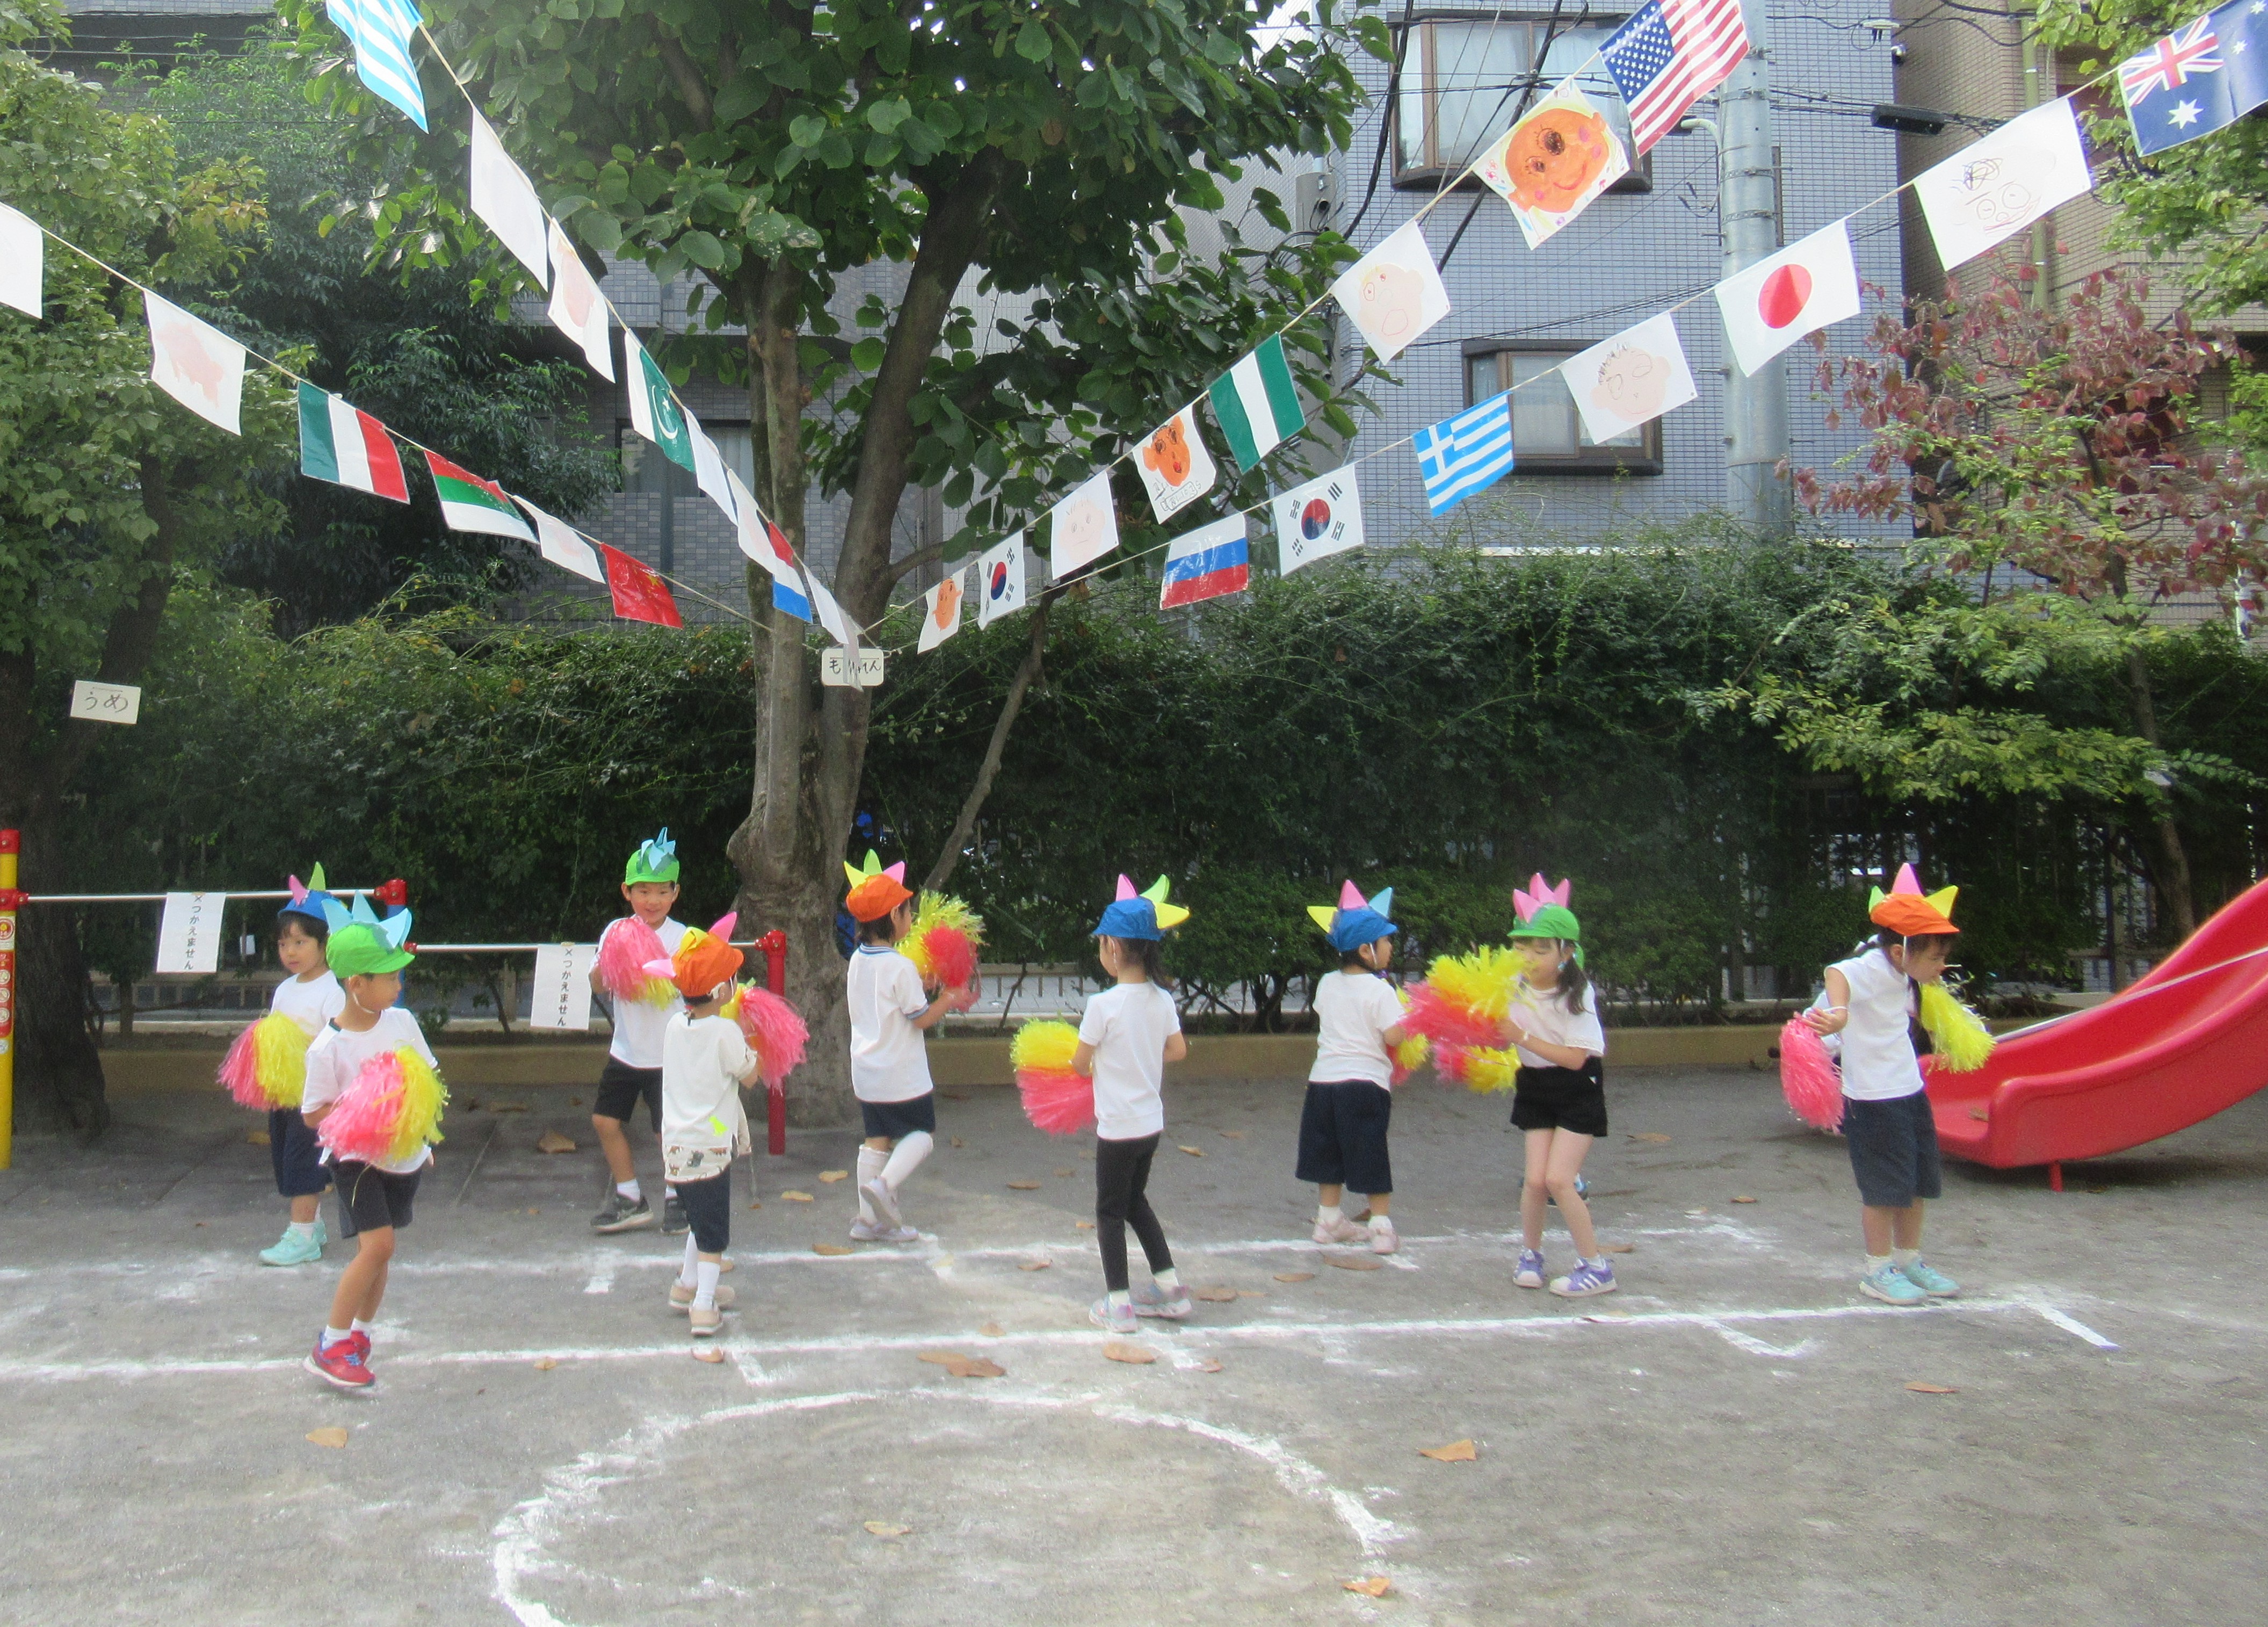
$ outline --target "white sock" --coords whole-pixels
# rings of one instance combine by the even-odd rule
[[[350,1336],[350,1329],[335,1329],[326,1326],[321,1334],[320,1348],[327,1350],[348,1339]]]
[[[1921,1250],[1918,1248],[1894,1248],[1892,1258],[1902,1270],[1918,1261],[1921,1258]]]
[[[618,1195],[632,1203],[639,1201],[642,1196],[642,1189],[639,1181],[634,1177],[629,1181],[616,1182],[615,1188]]]
[[[351,1322],[351,1331],[366,1335],[372,1330],[373,1324],[372,1321],[357,1318]]]
[[[686,1237],[682,1264],[678,1281],[680,1286],[691,1289],[696,1286],[697,1278],[698,1250],[696,1240],[689,1232]]]
[[[901,1191],[910,1176],[927,1158],[933,1148],[933,1137],[926,1131],[916,1131],[900,1139],[889,1155],[880,1176],[894,1196]]]
[[[290,1234],[303,1240],[312,1239],[315,1222],[303,1223],[293,1221],[289,1223],[287,1229]]]
[[[697,1260],[696,1264],[696,1280],[694,1306],[703,1309],[714,1309],[715,1297],[721,1272],[721,1261]]]
[[[881,1174],[888,1156],[885,1151],[862,1146],[858,1154],[858,1200],[860,1219],[871,1226],[878,1223],[880,1218],[864,1189]]]
[[[1169,1267],[1152,1274],[1154,1282],[1160,1292],[1170,1298],[1179,1288],[1178,1272],[1176,1268]]]
[[[1395,1229],[1390,1217],[1381,1214],[1374,1214],[1369,1223],[1370,1229],[1373,1233],[1392,1233]]]
[[[1130,1310],[1130,1290],[1126,1291],[1109,1291],[1106,1296],[1112,1311]]]
[[[1342,1208],[1338,1204],[1319,1204],[1316,1216],[1317,1223],[1326,1226],[1343,1218]]]
[[[674,1186],[665,1184],[665,1196],[666,1201],[675,1201],[678,1197],[677,1192]]]
[[[1865,1256],[1866,1271],[1870,1274],[1889,1267],[1893,1263],[1893,1257],[1889,1255],[1876,1256],[1869,1255]]]

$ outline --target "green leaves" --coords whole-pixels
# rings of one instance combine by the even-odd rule
[[[1026,21],[1017,33],[1015,46],[1017,55],[1031,63],[1044,63],[1053,55],[1053,43],[1044,25],[1036,17]]]

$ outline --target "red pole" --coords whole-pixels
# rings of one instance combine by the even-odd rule
[[[18,868],[20,837],[17,829],[0,830],[0,1170],[11,1167],[12,1154],[13,1086],[16,1039],[14,1034],[17,1008],[17,921],[27,895],[18,888]]]
[[[784,931],[775,928],[759,938],[756,946],[765,955],[767,962],[767,987],[773,995],[784,998],[788,940]],[[785,1148],[784,1081],[768,1089],[766,1108],[768,1152],[773,1156],[784,1156]]]

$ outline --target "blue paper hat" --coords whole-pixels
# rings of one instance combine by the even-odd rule
[[[1128,877],[1122,873],[1117,879],[1117,899],[1107,909],[1092,936],[1135,940],[1161,940],[1164,931],[1177,926],[1189,917],[1187,909],[1167,902],[1169,882],[1163,875],[1145,892],[1138,893]]]
[[[1328,906],[1308,906],[1308,914],[1326,933],[1333,947],[1344,954],[1351,953],[1369,943],[1398,932],[1398,927],[1389,919],[1394,889],[1386,887],[1366,901],[1350,880],[1343,884],[1341,901],[1336,909]]]
[[[278,919],[296,914],[329,924],[325,906],[335,902],[328,894],[323,865],[320,862],[313,866],[308,881],[302,883],[295,874],[286,879],[291,898],[278,912]]]

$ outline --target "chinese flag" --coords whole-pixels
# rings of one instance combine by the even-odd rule
[[[667,585],[655,571],[609,545],[600,543],[615,614],[622,618],[681,629],[684,624]]]

